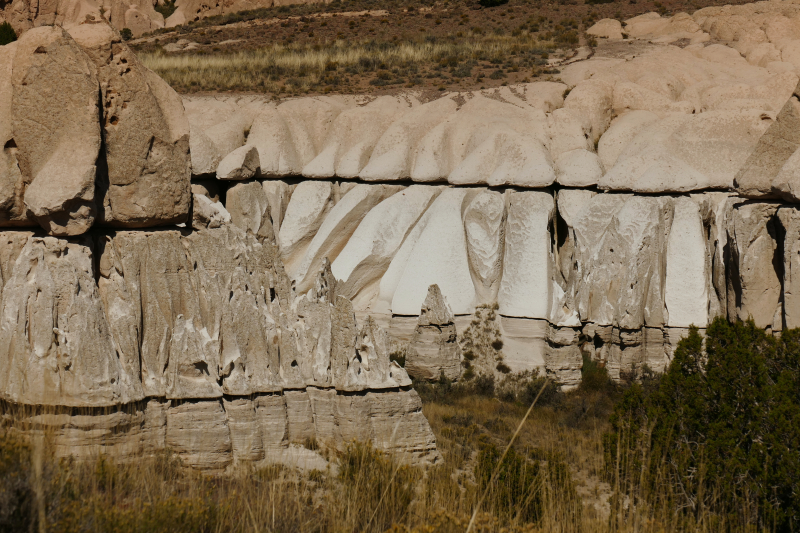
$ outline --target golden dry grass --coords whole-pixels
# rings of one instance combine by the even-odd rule
[[[522,33],[518,35],[473,35],[433,41],[420,40],[395,43],[358,42],[339,40],[327,46],[311,45],[285,45],[279,44],[253,51],[207,54],[167,54],[161,51],[140,53],[140,58],[146,66],[157,73],[173,87],[186,90],[244,90],[277,93],[306,92],[319,86],[347,88],[349,75],[375,75],[372,84],[379,86],[400,78],[406,86],[418,85],[420,69],[428,66],[453,68],[479,60],[497,60],[528,53],[535,54],[554,48],[552,43],[540,41],[533,35]]]
[[[105,532],[328,532],[379,531],[441,533],[464,532],[481,493],[482,459],[484,450],[503,450],[529,406],[517,401],[505,401],[455,389],[433,400],[429,389],[423,389],[425,414],[437,438],[444,461],[429,469],[404,466],[367,445],[354,443],[347,451],[335,455],[328,471],[301,472],[278,466],[241,465],[225,476],[211,477],[186,469],[168,451],[128,464],[116,464],[101,456],[84,462],[55,459],[47,435],[26,441],[0,430],[0,531]],[[601,532],[734,531],[723,523],[707,520],[696,523],[669,507],[657,509],[646,506],[633,487],[604,482],[603,434],[608,430],[608,410],[619,390],[578,391],[549,397],[521,428],[513,452],[530,475],[521,486],[518,472],[504,472],[490,488],[472,532]],[[630,464],[611,465],[613,469],[632,469]],[[531,513],[522,512],[523,506],[534,501]]]

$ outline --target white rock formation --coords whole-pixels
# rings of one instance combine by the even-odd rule
[[[391,261],[409,233],[440,191],[437,187],[414,185],[395,194],[384,200],[367,213],[350,239],[332,264],[332,271],[335,277],[343,282],[337,290],[344,296],[352,299],[361,291],[379,282],[388,268]]]
[[[462,216],[463,209],[472,199],[477,191],[458,188],[446,190],[440,194],[429,208],[430,216],[408,255],[392,299],[391,308],[392,313],[402,315],[416,315],[427,294],[428,286],[437,284],[455,314],[470,314],[474,306],[476,295],[470,272],[465,231]],[[402,259],[399,252],[394,261]]]
[[[306,247],[323,221],[325,216],[331,207],[332,185],[328,182],[319,182],[307,181],[298,185],[292,193],[291,199],[288,204],[280,227],[279,240],[283,260],[288,270],[292,271],[297,263],[302,260]]]
[[[315,273],[321,268],[323,259],[335,260],[367,212],[373,208],[385,198],[398,190],[397,186],[358,184],[346,194],[342,198],[330,211],[311,240],[301,261],[297,263],[297,267],[288,269],[289,274],[297,283],[298,292],[305,292],[310,288]],[[298,194],[296,190],[294,197]]]
[[[667,325],[671,327],[688,327],[692,325],[702,328],[707,327],[709,301],[706,265],[707,250],[699,208],[691,199],[683,197],[675,199],[673,221],[670,229],[666,253],[666,276],[664,300],[668,315]]]
[[[254,146],[243,146],[234,150],[222,159],[216,170],[216,178],[222,180],[246,180],[255,176],[260,171],[260,165],[258,151]]]
[[[499,289],[498,300],[501,314],[507,316],[548,319],[549,315],[553,273],[553,260],[549,234],[546,229],[551,222],[555,209],[553,196],[543,192],[508,192],[507,197],[507,216],[502,278]]]
[[[467,206],[463,216],[467,243],[467,251],[471,271],[479,302],[490,303],[496,301],[502,270],[505,240],[505,202],[502,194],[495,191],[484,190],[477,194]]]

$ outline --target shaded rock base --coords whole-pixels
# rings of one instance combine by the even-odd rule
[[[222,472],[240,462],[272,464],[277,463],[307,469],[324,469],[327,463],[322,454],[327,450],[341,450],[351,441],[371,442],[380,450],[395,453],[400,460],[409,464],[429,464],[440,460],[434,436],[422,412],[422,403],[417,393],[409,388],[354,393],[310,387],[306,389],[216,399],[183,401],[157,398],[106,408],[81,408],[24,406],[6,402],[0,403],[0,425],[27,435],[43,433],[52,440],[56,456],[85,460],[105,455],[120,461],[128,461],[154,454],[166,448],[174,452],[188,466],[210,472]]]

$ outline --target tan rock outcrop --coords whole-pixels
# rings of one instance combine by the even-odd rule
[[[750,198],[771,198],[780,197],[795,201],[800,200],[800,185],[797,181],[797,176],[783,175],[777,179],[782,168],[800,146],[800,84],[794,93],[785,104],[774,121],[760,139],[735,177],[735,185],[740,195]]]
[[[429,287],[427,296],[421,308],[419,319],[410,344],[406,352],[406,362],[405,369],[411,377],[424,380],[437,380],[441,375],[450,380],[457,380],[461,374],[461,351],[458,343],[453,314],[438,286],[434,284]]]
[[[260,171],[260,163],[257,149],[252,146],[243,146],[231,152],[221,160],[216,170],[217,179],[224,180],[245,180],[253,177]]]
[[[773,263],[777,245],[774,216],[777,210],[777,204],[759,203],[742,203],[733,207],[729,216],[727,229],[730,253],[728,260],[728,317],[732,320],[745,320],[752,318],[758,327],[780,329],[776,323],[776,315],[780,318],[781,281]]]
[[[98,215],[103,223],[119,227],[140,228],[183,222],[187,219],[191,201],[190,183],[191,165],[189,154],[189,126],[180,97],[157,75],[145,68],[110,26],[101,23],[72,27],[69,34],[84,48],[95,64],[101,88],[102,122],[105,162],[108,174],[108,184],[101,184],[101,189],[106,187]]]
[[[96,216],[95,191],[96,165],[101,144],[98,101],[99,82],[96,67],[82,49],[62,28],[44,27],[26,32],[17,43],[12,76],[13,96],[11,109],[13,141],[17,152],[9,155],[12,160],[6,170],[8,187],[14,182],[13,158],[17,159],[20,175],[5,202],[11,219],[21,218],[27,210],[43,228],[53,235],[77,235],[89,230]]]
[[[622,30],[622,25],[617,19],[601,19],[589,28],[586,33],[593,36],[611,39],[623,39]]]
[[[274,244],[276,240],[274,230],[271,221],[269,199],[261,184],[256,181],[245,183],[238,183],[228,190],[226,196],[226,204],[233,224],[245,231],[254,235],[260,240],[268,240]]]

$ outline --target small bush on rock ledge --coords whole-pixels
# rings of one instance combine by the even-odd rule
[[[0,23],[0,46],[6,45],[17,40],[17,36],[12,26],[8,22]]]

